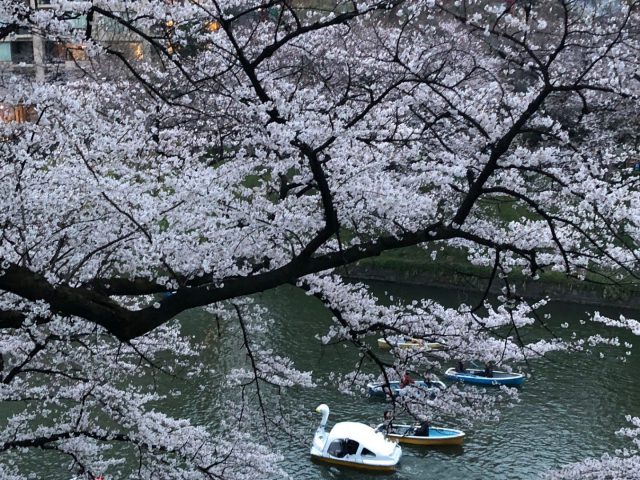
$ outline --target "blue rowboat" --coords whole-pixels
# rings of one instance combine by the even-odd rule
[[[480,369],[465,369],[464,373],[457,372],[455,368],[449,368],[445,373],[445,378],[466,383],[495,386],[505,385],[510,386],[520,386],[524,381],[524,374],[518,373],[512,373],[500,371],[493,371],[493,376],[491,377],[485,376],[484,370]]]
[[[402,388],[400,386],[400,381],[390,381],[388,386],[384,383],[369,383],[367,387],[369,395],[381,397],[387,395],[391,392],[396,396],[405,394],[411,391],[416,391],[416,389],[423,390],[431,395],[435,395],[447,387],[442,381],[435,379],[428,383],[421,381],[416,381]]]
[[[416,430],[417,426],[413,425],[401,424],[399,425],[393,425],[389,431],[385,433],[386,437],[391,440],[408,444],[426,446],[461,445],[465,437],[465,433],[459,430],[440,427],[429,427],[429,436],[419,436],[414,434]],[[385,432],[385,425],[381,423],[375,430]]]

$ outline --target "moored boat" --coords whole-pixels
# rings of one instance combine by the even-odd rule
[[[400,445],[387,439],[383,434],[364,424],[356,422],[338,422],[328,434],[325,429],[329,414],[329,407],[323,403],[315,410],[322,414],[322,420],[315,434],[310,451],[312,458],[339,466],[363,469],[373,471],[394,471],[403,453]]]
[[[393,427],[386,433],[386,437],[391,440],[413,445],[432,446],[459,445],[463,443],[465,437],[465,433],[459,430],[441,427],[429,427],[429,435],[415,435],[417,427],[415,425],[401,424],[391,426]],[[375,428],[379,431],[384,431],[384,423]]]
[[[419,389],[424,391],[431,395],[437,395],[440,391],[445,389],[446,385],[438,379],[434,379],[429,382],[421,381],[416,381],[401,388],[399,381],[392,381],[388,384],[380,382],[381,383],[371,383],[367,384],[367,389],[370,396],[384,396],[392,393],[395,395],[403,395],[412,391],[417,391],[414,389]]]
[[[444,373],[447,379],[474,384],[500,386],[500,385],[515,386],[522,385],[525,379],[524,374],[520,373],[499,371],[493,371],[491,376],[486,376],[484,370],[480,369],[465,369],[464,372],[459,372],[454,368],[450,368]]]
[[[445,344],[438,342],[430,341],[422,339],[410,337],[400,337],[398,338],[391,337],[387,338],[378,338],[377,341],[378,347],[383,350],[389,350],[393,347],[403,349],[418,349],[423,348],[427,350],[441,350],[445,348]]]

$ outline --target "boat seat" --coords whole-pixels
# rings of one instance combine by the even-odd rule
[[[347,453],[346,444],[346,440],[334,440],[328,448],[327,453],[332,456],[338,458],[343,458]]]
[[[355,455],[359,448],[359,444],[357,441],[349,439],[340,439],[332,442],[327,449],[327,453],[332,456],[338,458],[342,458],[348,455]]]
[[[359,447],[359,443],[356,441],[350,439],[346,441],[346,453],[350,455],[355,455],[357,452]]]

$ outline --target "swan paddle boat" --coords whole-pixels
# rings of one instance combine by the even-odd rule
[[[363,469],[373,471],[394,471],[402,455],[402,450],[399,444],[389,440],[380,432],[367,425],[356,422],[342,422],[335,424],[328,434],[325,429],[329,415],[329,408],[326,404],[322,404],[315,410],[322,414],[321,422],[315,434],[310,451],[312,458],[335,465]]]
[[[515,386],[523,385],[524,379],[524,374],[518,373],[512,373],[501,371],[493,371],[492,376],[491,377],[485,376],[484,370],[480,369],[467,369],[463,372],[459,372],[453,367],[444,372],[447,379],[474,384],[500,386],[500,385]]]
[[[462,445],[465,437],[465,433],[459,430],[440,427],[429,427],[429,435],[414,435],[417,429],[417,425],[400,424],[393,425],[386,435],[388,439],[402,443],[424,446]],[[385,425],[381,424],[375,429],[379,431],[384,431]]]
[[[437,342],[431,342],[422,339],[411,337],[389,337],[388,339],[382,338],[377,338],[378,347],[383,350],[389,350],[393,347],[403,349],[418,349],[422,348],[428,350],[441,350],[445,348],[444,344]]]
[[[385,383],[371,383],[367,384],[368,395],[381,397],[387,395],[391,392],[397,397],[418,389],[425,391],[432,396],[436,395],[446,388],[446,385],[437,378],[432,380],[428,384],[424,381],[415,381],[404,387],[401,387],[399,381],[391,381],[388,385]]]

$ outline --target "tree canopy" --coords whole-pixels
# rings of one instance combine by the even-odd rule
[[[137,378],[188,364],[198,347],[180,335],[175,317],[197,306],[239,325],[249,362],[229,374],[228,381],[253,392],[239,408],[256,408],[265,420],[274,416],[260,395],[261,385],[313,387],[313,376],[259,343],[258,333],[270,315],[252,302],[250,295],[290,283],[317,297],[335,317],[322,342],[350,342],[388,378],[408,368],[438,368],[454,359],[493,360],[506,367],[553,350],[581,349],[607,340],[606,325],[622,326],[640,333],[637,321],[593,316],[604,327],[602,338],[522,342],[519,330],[544,321],[535,311],[545,301],[527,302],[510,279],[515,274],[537,279],[542,272],[559,272],[576,279],[618,284],[637,280],[640,232],[639,178],[623,167],[640,159],[638,136],[640,19],[637,2],[593,0],[439,1],[368,0],[358,1],[247,0],[51,2],[49,8],[34,9],[20,0],[0,1],[0,40],[27,29],[85,52],[72,69],[48,70],[45,83],[6,70],[0,95],[3,104],[32,106],[34,121],[0,123],[0,352],[2,356],[0,400],[14,408],[0,434],[0,450],[9,459],[30,448],[58,451],[78,473],[94,475],[120,464],[113,444],[130,445],[138,467],[129,478],[255,478],[255,471],[278,476],[277,454],[248,435],[214,432],[153,410],[158,393]],[[486,283],[503,287],[499,302],[447,308],[428,298],[410,305],[383,306],[363,285],[343,281],[341,266],[413,245],[436,257],[441,247],[460,249],[468,262],[492,272]],[[415,415],[493,416],[497,400],[454,388],[439,398],[399,404]],[[398,350],[390,363],[368,348],[370,338],[397,336],[431,337],[447,343],[446,350],[409,356]],[[602,468],[638,469],[637,457],[593,461]],[[347,385],[363,385],[374,376],[360,370],[339,372]],[[591,462],[553,474],[584,479]],[[5,478],[23,478],[7,460]],[[506,219],[495,206],[508,204],[515,214]],[[86,28],[75,28],[78,18],[86,18]]]

